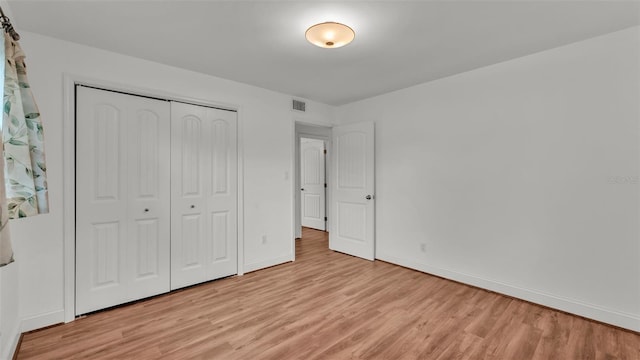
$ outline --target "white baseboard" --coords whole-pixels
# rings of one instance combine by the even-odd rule
[[[245,264],[244,269],[244,273],[246,273],[277,265],[293,261],[292,255],[282,256],[277,258],[255,263]]]
[[[376,254],[377,259],[459,282],[503,294],[562,311],[616,326],[638,332],[640,332],[640,316],[633,314],[626,313],[587,303],[581,301],[508,284],[471,275],[432,266],[417,262],[383,254]]]
[[[8,334],[2,334],[2,337],[7,337],[8,341],[4,342],[0,337],[0,342],[5,343],[7,347],[3,349],[2,354],[0,354],[0,360],[11,360],[13,357],[17,349],[17,346],[19,342],[21,334],[20,330],[17,326],[12,333]]]
[[[23,318],[21,322],[21,328],[22,332],[26,332],[57,324],[64,323],[64,309],[55,311]]]

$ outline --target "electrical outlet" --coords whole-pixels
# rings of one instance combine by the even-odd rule
[[[420,251],[422,252],[426,252],[427,250],[427,244],[425,243],[421,243],[420,246]]]
[[[261,240],[262,244],[266,244],[267,242],[267,237],[266,235],[262,235],[262,239]]]

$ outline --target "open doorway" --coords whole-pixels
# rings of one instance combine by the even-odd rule
[[[374,122],[355,123],[335,126],[331,128],[304,124],[295,122],[295,152],[294,171],[296,179],[294,189],[295,238],[302,237],[302,211],[301,150],[302,138],[322,140],[327,151],[325,155],[326,202],[325,211],[326,222],[325,228],[328,233],[328,246],[332,250],[369,260],[375,260],[375,178],[374,167],[375,161]],[[296,240],[292,239],[293,248],[296,248]]]
[[[330,229],[331,217],[328,205],[331,197],[329,181],[330,177],[331,147],[331,140],[332,128],[296,122],[295,126],[296,142],[294,170],[295,178],[295,237],[299,239],[302,235],[302,226],[328,232]]]

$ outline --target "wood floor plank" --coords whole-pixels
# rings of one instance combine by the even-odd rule
[[[487,359],[550,360],[617,359],[640,360],[640,335],[494,293],[379,261],[371,262],[328,250],[327,233],[304,228],[302,240],[297,241],[295,262],[203,284],[86,316],[71,323],[24,334],[17,359],[206,359],[427,359],[442,360]]]

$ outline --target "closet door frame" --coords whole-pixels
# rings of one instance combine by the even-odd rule
[[[76,256],[75,245],[76,223],[75,219],[76,207],[75,185],[76,163],[75,133],[76,102],[75,91],[76,85],[83,85],[100,89],[172,101],[176,101],[226,110],[236,111],[237,115],[237,263],[238,277],[244,274],[244,215],[243,172],[243,141],[242,130],[243,114],[241,105],[208,100],[195,99],[160,90],[148,89],[120,83],[116,83],[101,79],[90,78],[73,74],[64,74],[63,79],[63,207],[63,221],[64,243],[63,254],[64,276],[64,309],[61,319],[58,315],[53,321],[71,322],[75,320],[75,260]]]

